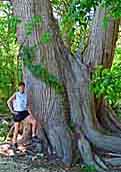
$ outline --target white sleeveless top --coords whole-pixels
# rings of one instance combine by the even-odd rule
[[[13,109],[16,111],[23,111],[27,110],[27,95],[24,91],[24,93],[22,93],[18,91],[18,92],[15,93],[16,97],[15,101],[14,99],[13,102]]]

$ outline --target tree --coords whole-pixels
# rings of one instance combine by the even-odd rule
[[[102,96],[98,101],[90,90],[90,84],[92,72],[95,69],[96,65],[102,65],[107,68],[110,68],[113,60],[117,37],[118,35],[119,21],[109,17],[109,23],[106,29],[102,29],[102,22],[106,14],[106,10],[100,6],[96,7],[96,12],[89,39],[88,45],[83,54],[77,53],[76,57],[73,57],[66,48],[59,33],[59,28],[56,20],[53,16],[51,4],[49,0],[39,0],[41,1],[33,0],[17,0],[13,2],[15,16],[21,17],[22,21],[17,30],[17,37],[20,44],[20,53],[24,58],[23,76],[27,86],[28,95],[31,96],[32,109],[33,113],[37,119],[43,126],[45,130],[53,148],[65,164],[68,165],[73,161],[73,144],[76,143],[80,152],[83,163],[89,165],[95,166],[96,170],[101,172],[110,170],[116,168],[120,165],[121,143],[120,133],[121,125],[114,119],[114,113],[104,100]],[[33,30],[31,35],[31,27],[28,28],[27,24],[28,22],[32,25],[31,21],[35,20],[35,16],[39,16]],[[73,133],[69,128],[70,121],[73,126]],[[29,29],[28,37],[25,35]],[[27,51],[28,46],[32,51]],[[28,52],[26,57],[25,51]],[[34,48],[35,50],[32,54]]]
[[[18,82],[18,76],[16,72],[18,67],[17,64],[17,54],[18,46],[16,42],[16,29],[12,26],[14,26],[13,23],[15,24],[15,19],[13,15],[12,17],[11,11],[11,7],[9,3],[3,4],[1,1],[0,4],[0,58],[1,56],[0,65],[0,106],[1,112],[8,112],[7,108],[6,107],[6,101],[13,91],[15,91],[16,87],[16,83]]]

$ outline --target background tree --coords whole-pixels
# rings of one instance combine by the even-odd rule
[[[12,9],[9,3],[4,3],[0,2],[0,60],[1,58],[0,63],[0,107],[1,113],[8,111],[6,107],[6,101],[11,94],[16,90],[16,85],[21,78],[20,69],[19,71],[20,66],[18,62],[17,55],[18,49],[18,45],[16,41],[16,25],[17,21],[13,15],[12,14]]]

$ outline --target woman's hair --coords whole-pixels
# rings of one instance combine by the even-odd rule
[[[19,82],[18,86],[24,86],[25,88],[25,84],[22,80],[21,82]]]

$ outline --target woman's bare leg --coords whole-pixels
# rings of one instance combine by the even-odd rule
[[[37,122],[33,116],[32,115],[28,115],[30,116],[26,116],[28,117],[24,120],[28,121],[26,122],[32,125],[32,137],[36,136]]]
[[[20,122],[15,122],[14,126],[14,130],[12,142],[14,145],[17,141],[17,138],[19,130],[20,124]]]

